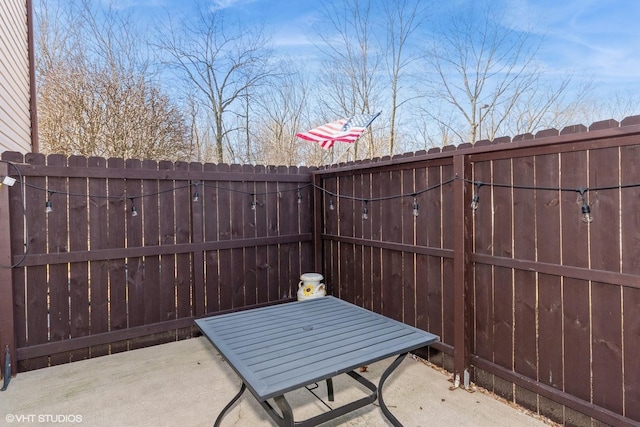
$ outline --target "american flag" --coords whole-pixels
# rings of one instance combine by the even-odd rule
[[[364,133],[366,129],[381,112],[374,114],[358,114],[348,118],[337,120],[307,131],[296,134],[298,138],[313,142],[319,143],[323,148],[328,149],[332,147],[336,141],[341,142],[353,143]]]

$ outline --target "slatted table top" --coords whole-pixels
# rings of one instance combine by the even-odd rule
[[[380,360],[432,344],[438,340],[437,336],[370,311],[333,297],[329,296],[199,319],[194,322],[229,363],[258,400],[262,401]]]

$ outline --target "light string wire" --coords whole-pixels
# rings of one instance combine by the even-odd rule
[[[26,258],[29,251],[29,229],[28,225],[26,208],[25,204],[24,187],[20,184],[21,207],[24,224],[24,235],[25,237],[23,245],[24,245],[24,251],[19,260],[13,264],[9,265],[0,265],[0,269],[12,269],[17,267],[21,265]],[[14,169],[18,177],[18,181],[21,182],[23,181],[23,177],[21,172],[19,168],[12,162],[0,159],[0,161],[8,165]]]
[[[247,195],[251,197],[251,209],[256,210],[256,197],[261,196],[295,191],[297,195],[297,202],[301,203],[301,190],[310,187],[314,188],[334,198],[360,201],[364,203],[363,219],[368,218],[368,207],[370,202],[383,201],[408,197],[414,197],[413,212],[417,217],[417,196],[421,194],[449,184],[457,180],[461,180],[476,187],[472,199],[471,210],[477,209],[479,201],[479,189],[484,186],[503,188],[550,191],[569,192],[578,193],[582,200],[582,207],[583,221],[590,222],[594,219],[590,216],[590,208],[587,202],[587,194],[591,191],[601,191],[640,187],[640,183],[593,187],[556,187],[498,183],[473,180],[456,176],[422,189],[406,193],[377,197],[362,197],[340,194],[329,190],[313,183],[308,183],[298,187],[261,192],[254,192],[221,186],[217,184],[213,185],[197,180],[188,180],[188,183],[167,189],[134,195],[93,195],[63,191],[51,190],[26,182],[18,166],[12,162],[0,159],[0,161],[7,164],[15,170],[20,186],[20,193],[22,201],[22,213],[24,218],[25,236],[28,236],[28,225],[25,202],[24,188],[28,187],[48,193],[46,205],[48,210],[52,211],[51,197],[57,194],[73,197],[87,197],[99,199],[119,200],[124,201],[128,199],[131,203],[132,216],[137,216],[137,210],[134,204],[135,200],[166,193],[194,186],[194,202],[199,201],[199,188],[210,188]],[[12,265],[0,265],[0,268],[8,269],[20,266],[28,254],[29,247],[27,238],[24,243],[25,249],[20,259]],[[330,210],[334,210],[333,198],[329,200]]]

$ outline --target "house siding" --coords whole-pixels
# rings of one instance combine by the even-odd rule
[[[0,5],[0,151],[16,151],[24,153],[32,151],[31,95],[30,84],[28,21],[28,13],[27,0],[1,0]]]

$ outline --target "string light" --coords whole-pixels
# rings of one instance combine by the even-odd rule
[[[55,193],[51,191],[48,192],[48,197],[45,203],[45,213],[49,214],[49,213],[53,212],[52,202],[51,201],[51,196]]]
[[[130,197],[129,199],[131,202],[131,216],[134,217],[138,216],[137,208],[136,207],[134,203],[134,197]]]
[[[582,189],[575,190],[580,194],[582,201],[581,211],[582,213],[582,220],[585,224],[589,224],[593,221],[593,217],[591,216],[591,212],[590,207],[587,202],[586,199],[585,192],[588,190],[584,188],[580,188]]]
[[[200,183],[199,181],[196,181],[194,182],[195,188],[193,196],[193,202],[198,202],[199,200],[198,185],[199,187]]]
[[[364,205],[362,213],[362,218],[363,220],[367,220],[369,218],[368,213],[368,200],[365,199],[364,201]]]
[[[435,188],[442,187],[458,179],[475,185],[476,189],[470,206],[472,210],[477,210],[479,203],[479,190],[481,186],[486,185],[505,188],[556,191],[567,191],[578,192],[582,198],[581,219],[586,223],[592,222],[591,208],[587,202],[587,193],[591,191],[608,190],[640,187],[640,183],[591,188],[572,188],[527,186],[512,184],[486,183],[470,180],[456,176],[432,186],[410,194],[403,194],[365,199],[352,196],[345,196],[334,193],[312,183],[305,184],[297,188],[260,193],[265,195],[275,193],[280,194],[290,191],[297,191],[297,203],[302,203],[301,189],[312,186],[323,192],[330,194],[332,197],[329,201],[329,210],[336,210],[336,203],[333,198],[348,198],[354,200],[360,200],[364,202],[363,213],[363,218],[368,219],[368,202],[394,199],[409,196],[414,198],[412,213],[415,217],[419,215],[419,205],[417,201],[417,195]],[[133,202],[134,198],[141,198],[174,191],[194,185],[193,202],[199,201],[199,186],[215,188],[219,190],[242,193],[251,195],[251,209],[256,210],[256,193],[249,193],[231,188],[225,188],[218,185],[207,185],[206,182],[194,181],[188,184],[158,191],[138,195],[130,198],[132,202],[132,216],[137,216],[137,210]],[[9,176],[0,177],[0,185],[12,185],[17,181],[23,186],[49,192],[49,197],[45,203],[45,209],[47,213],[54,211],[50,196],[58,191],[53,191],[25,182],[18,167],[11,162],[5,162],[15,169],[20,179],[18,180]],[[93,198],[118,199],[122,197],[117,195],[89,195]],[[88,197],[87,193],[79,194],[59,192],[68,196]]]
[[[478,209],[479,201],[479,191],[480,187],[484,184],[481,182],[477,182],[473,184],[477,185],[476,186],[476,190],[472,198],[472,201],[470,205],[470,208],[474,211]]]

